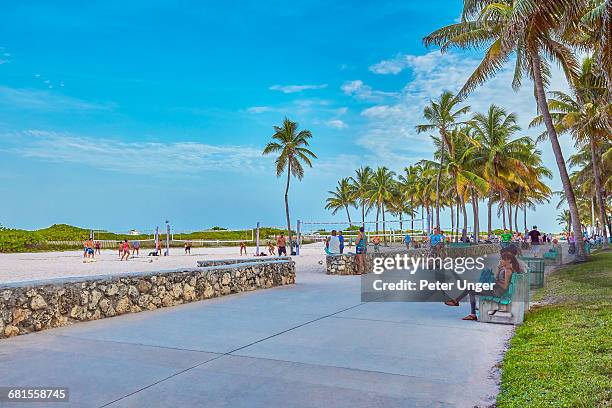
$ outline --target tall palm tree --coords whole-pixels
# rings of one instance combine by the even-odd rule
[[[293,251],[288,195],[290,184],[291,176],[295,176],[298,180],[302,180],[304,173],[303,163],[312,168],[312,159],[318,158],[312,151],[308,149],[309,143],[309,139],[313,136],[309,130],[298,130],[298,124],[285,117],[282,126],[274,126],[274,133],[272,136],[272,141],[267,144],[263,151],[263,155],[279,153],[275,161],[277,178],[281,176],[287,170],[287,178],[284,198],[285,204],[287,227],[289,243],[291,251]]]
[[[459,118],[463,115],[469,112],[470,108],[469,106],[460,107],[461,99],[449,91],[444,91],[438,99],[434,101],[430,99],[430,103],[423,109],[423,116],[430,123],[417,125],[416,129],[418,133],[428,132],[436,129],[439,133],[442,141],[441,148],[440,163],[436,181],[436,195],[435,200],[436,222],[436,227],[440,228],[440,179],[443,166],[444,152],[447,150],[452,152],[452,148],[449,132],[459,124]]]
[[[514,75],[512,86],[516,89],[520,86],[524,73],[533,79],[535,99],[547,130],[573,221],[573,231],[578,237],[581,231],[576,200],[554,124],[547,105],[545,88],[549,81],[550,73],[549,61],[557,62],[570,80],[575,76],[578,64],[570,49],[560,41],[559,36],[562,27],[566,27],[568,21],[577,21],[588,7],[588,0],[523,0],[519,1],[479,0],[469,0],[464,3],[462,21],[439,29],[424,38],[425,45],[440,45],[443,53],[451,47],[468,48],[480,48],[485,44],[488,48],[482,61],[466,82],[459,94],[462,97],[495,75],[505,64],[514,52],[516,56]],[[584,260],[586,256],[581,242],[578,242],[577,260]]]
[[[566,132],[571,133],[577,147],[589,146],[591,157],[592,174],[595,185],[594,190],[601,220],[605,220],[606,204],[603,195],[603,188],[601,180],[600,151],[601,144],[609,140],[612,133],[610,118],[612,114],[612,103],[610,102],[608,88],[603,76],[597,75],[593,69],[593,59],[585,58],[581,66],[581,70],[572,83],[573,96],[560,92],[549,92],[553,97],[548,99],[548,103],[555,126],[559,134]],[[603,227],[603,248],[608,250],[607,233]],[[541,124],[543,118],[541,114],[532,121],[532,126]],[[543,133],[540,138],[544,139],[548,137],[548,133]]]
[[[376,221],[376,234],[379,230],[378,227],[379,216],[382,212],[383,235],[385,231],[385,207],[392,199],[395,193],[395,181],[393,178],[395,174],[386,167],[383,166],[376,169],[371,180],[370,189],[368,194],[369,196],[369,201],[377,206]]]
[[[336,214],[341,209],[345,209],[350,227],[352,223],[349,210],[349,207],[356,207],[356,201],[355,197],[352,193],[350,183],[348,178],[343,178],[338,183],[334,191],[327,191],[331,195],[327,199],[325,209],[332,210],[332,214]]]
[[[418,195],[418,175],[420,171],[417,165],[410,165],[404,169],[404,174],[400,174],[398,178],[398,184],[399,191],[402,196],[404,201],[408,201],[409,205],[411,218],[411,231],[414,232],[414,218],[416,209],[419,204]]]
[[[365,227],[365,216],[371,207],[371,203],[368,196],[371,187],[371,183],[373,175],[372,169],[369,166],[359,168],[355,172],[355,176],[349,177],[350,183],[351,193],[356,201],[360,204],[361,210],[362,227]]]

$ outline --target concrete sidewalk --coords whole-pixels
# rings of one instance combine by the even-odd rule
[[[356,276],[328,276],[309,268],[300,268],[299,259],[297,285],[241,294],[169,308],[80,324],[12,338],[0,341],[0,386],[62,386],[70,389],[69,404],[27,404],[28,406],[121,407],[428,407],[471,407],[492,405],[497,392],[493,366],[501,359],[504,346],[512,331],[512,327],[461,321],[469,308],[467,302],[457,309],[433,303],[360,303],[360,278]]]

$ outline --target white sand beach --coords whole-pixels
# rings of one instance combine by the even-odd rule
[[[74,251],[23,253],[0,254],[0,283],[38,280],[65,277],[74,277],[113,274],[117,273],[155,271],[181,268],[186,267],[196,267],[197,260],[239,258],[239,247],[208,247],[206,248],[192,248],[191,255],[185,255],[183,248],[172,248],[170,257],[147,257],[148,249],[142,249],[140,255],[125,261],[120,261],[116,250],[102,250],[101,255],[96,255],[95,262],[83,263],[82,251]],[[298,272],[325,273],[325,266],[318,261],[324,262],[325,256],[322,243],[303,245],[300,257],[293,257],[296,262]],[[248,247],[248,258],[254,255],[255,247]]]

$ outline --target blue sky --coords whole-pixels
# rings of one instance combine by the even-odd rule
[[[285,115],[313,132],[312,148],[320,157],[301,183],[293,183],[290,195],[293,219],[340,220],[323,209],[326,192],[360,165],[386,165],[396,171],[431,154],[430,138],[415,133],[425,103],[446,89],[456,91],[478,62],[476,54],[452,52],[443,56],[422,46],[422,37],[439,26],[451,23],[460,15],[461,1],[407,1],[355,2],[292,1],[242,2],[238,3],[189,1],[13,2],[4,6],[0,37],[0,210],[0,223],[10,227],[37,228],[60,222],[119,231],[150,229],[169,218],[177,229],[197,229],[218,225],[237,228],[255,224],[280,225],[284,224],[283,181],[276,179],[271,158],[260,156],[263,147]],[[510,89],[510,68],[468,98],[473,110],[484,110],[493,102],[517,113],[528,136],[539,132],[525,127],[536,111],[529,82],[516,94]],[[542,206],[529,215],[530,224],[536,221],[544,229],[557,229],[553,204]],[[560,188],[549,146],[542,145],[546,162],[556,173],[551,188]],[[552,89],[567,88],[559,74],[553,78]],[[569,155],[571,143],[562,142]]]

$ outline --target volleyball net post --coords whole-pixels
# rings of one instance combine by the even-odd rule
[[[297,222],[297,226],[296,233],[297,234],[296,241],[296,255],[298,256],[300,255],[301,239],[301,222],[298,218]]]
[[[260,224],[259,220],[256,224],[256,255],[259,256],[260,242]]]

